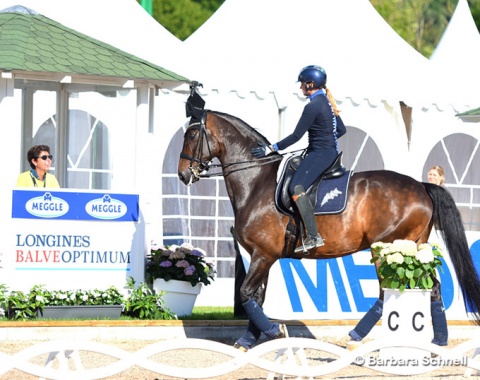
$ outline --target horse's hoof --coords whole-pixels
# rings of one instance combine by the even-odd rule
[[[280,332],[277,336],[276,338],[278,339],[281,338],[287,338],[288,336],[288,332],[287,328],[285,324],[279,324],[279,328]]]
[[[247,348],[243,346],[236,342],[235,342],[233,347],[237,349],[238,349],[243,352],[247,352],[248,350]]]
[[[361,346],[362,345],[362,341],[358,341],[351,339],[347,344],[346,348],[350,351],[352,351]]]

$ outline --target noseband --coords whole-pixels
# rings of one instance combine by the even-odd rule
[[[191,156],[183,152],[180,153],[180,157],[185,159],[190,160],[190,164],[189,169],[194,179],[198,180],[202,177],[206,177],[206,175],[202,175],[201,173],[210,169],[211,165],[211,160],[207,162],[202,159],[202,154],[204,142],[205,140],[208,151],[210,157],[211,155],[211,150],[208,141],[205,124],[206,124],[206,112],[202,112],[202,114],[199,122],[194,122],[189,124],[186,131],[184,135],[184,140],[187,133],[191,130],[199,130],[199,138],[197,142],[193,151],[193,155]],[[194,162],[199,163],[194,166]]]

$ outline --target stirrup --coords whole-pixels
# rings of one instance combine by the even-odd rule
[[[317,237],[309,236],[304,240],[302,238],[302,245],[301,245],[295,249],[294,253],[305,252],[307,255],[309,250],[320,247],[324,245],[324,241],[320,235],[315,236]]]

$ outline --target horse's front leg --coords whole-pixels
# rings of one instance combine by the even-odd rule
[[[262,332],[270,339],[280,338],[285,336],[285,326],[275,322],[273,324],[264,313],[262,307],[265,297],[268,281],[268,273],[274,261],[270,262],[263,259],[255,260],[253,255],[249,270],[240,290],[241,300],[249,319],[249,323],[246,333],[236,341],[234,346],[245,351],[249,349],[260,337]]]

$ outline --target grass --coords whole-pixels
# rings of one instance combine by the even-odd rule
[[[239,318],[234,316],[233,307],[202,306],[194,307],[191,316],[182,316],[177,319],[182,320],[242,320],[246,318]],[[120,320],[137,320],[137,318],[133,318],[129,316],[120,315]],[[9,321],[15,322],[15,320],[0,317],[0,321],[4,322]],[[67,320],[86,320],[82,319],[72,318],[74,319],[64,319]],[[108,318],[102,318],[99,320],[108,320]],[[42,321],[42,318],[38,318],[37,320]]]
[[[234,316],[233,307],[227,307],[205,306],[200,306],[198,307],[194,307],[193,312],[192,310],[192,315],[188,316],[183,316],[178,319],[185,320],[239,320],[244,318],[238,318]]]

